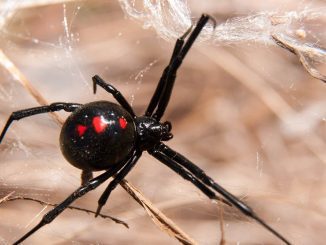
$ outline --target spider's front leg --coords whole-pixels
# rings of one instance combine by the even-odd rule
[[[169,167],[184,178],[190,180],[185,176],[192,174],[201,184],[210,188],[214,190],[220,194],[230,203],[238,209],[244,214],[249,217],[255,220],[263,226],[286,244],[291,244],[287,239],[274,229],[270,226],[261,218],[247,205],[214,181],[214,180],[207,175],[204,171],[185,157],[179,153],[173,150],[166,145],[162,143],[160,143],[149,153],[154,156],[154,157]],[[193,181],[190,181],[197,187],[205,194],[209,197],[204,189],[203,189]]]
[[[186,34],[177,41],[172,57],[169,64],[162,74],[160,81],[148,107],[145,114],[148,116],[151,116],[159,121],[163,116],[169,102],[171,96],[175,81],[177,72],[183,61],[185,57],[202,30],[210,19],[213,23],[213,29],[216,25],[216,22],[214,18],[206,14],[203,14],[197,23],[193,31],[189,35],[189,37],[184,44],[183,40],[190,30],[186,31]],[[155,107],[157,108],[153,114],[152,113]]]
[[[184,35],[177,39],[174,48],[170,61],[166,68],[164,70],[154,93],[146,110],[145,115],[146,116],[152,116],[153,112],[157,105],[160,99],[163,90],[164,91],[165,90],[167,75],[169,71],[171,64],[176,57],[180,52],[184,44],[184,41],[187,36],[190,32],[192,28],[192,25],[184,34]]]

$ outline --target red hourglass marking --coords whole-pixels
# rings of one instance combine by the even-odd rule
[[[127,123],[126,119],[122,118],[119,118],[119,123],[121,128],[124,129],[126,128],[127,124]]]
[[[92,123],[94,128],[97,133],[101,133],[105,130],[108,125],[106,121],[105,121],[99,116],[95,117],[94,116]]]
[[[81,137],[85,132],[87,128],[86,126],[81,125],[77,125],[77,131],[79,136]]]

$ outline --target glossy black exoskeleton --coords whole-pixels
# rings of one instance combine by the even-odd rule
[[[140,116],[142,117],[136,117],[135,120],[136,127],[137,133],[137,146],[142,150],[148,150],[150,149],[161,141],[167,141],[173,138],[173,136],[170,132],[172,128],[171,123],[167,121],[167,122],[162,123],[158,122],[153,118],[145,116]]]
[[[65,122],[62,128],[60,136],[60,146],[63,154],[68,161],[74,166],[83,170],[92,170],[90,171],[106,170],[124,160],[130,155],[135,146],[136,132],[134,120],[128,112],[120,106],[111,102],[105,101],[98,101],[85,104],[72,113]]]
[[[11,123],[16,120],[38,114],[63,110],[72,113],[63,125],[60,137],[60,145],[64,156],[73,166],[82,169],[82,185],[62,202],[46,214],[37,225],[13,244],[20,243],[45,225],[51,222],[75,200],[94,189],[114,175],[114,179],[109,184],[101,196],[98,202],[97,216],[108,199],[110,194],[136,164],[143,151],[146,151],[155,158],[170,168],[182,177],[192,183],[208,197],[213,200],[220,200],[239,209],[244,214],[255,220],[271,232],[285,243],[290,244],[285,238],[265,222],[247,205],[218,184],[201,169],[184,156],[170,148],[162,142],[172,139],[171,128],[171,123],[167,122],[161,123],[160,121],[167,107],[172,91],[177,71],[189,50],[203,28],[210,18],[215,23],[214,19],[207,15],[202,15],[195,28],[191,32],[191,28],[181,37],[177,41],[172,56],[168,65],[165,69],[144,115],[137,117],[129,104],[119,91],[98,76],[93,76],[94,94],[98,85],[114,96],[119,105],[111,102],[103,101],[92,102],[84,105],[73,103],[54,103],[50,105],[37,107],[14,112],[9,118],[0,136],[0,144]],[[92,171],[105,170],[105,172],[92,179]],[[216,196],[216,192],[222,195],[224,199]],[[189,38],[185,41],[186,36],[190,33]]]
[[[161,141],[165,141],[172,138],[171,129],[171,125],[169,122],[161,123],[150,117],[143,116],[139,117],[133,117],[121,106],[111,102],[105,101],[96,101],[81,106],[70,115],[65,122],[62,128],[60,136],[60,146],[63,154],[67,160],[74,166],[83,170],[88,170],[92,171],[105,170],[120,163],[128,158],[136,147],[143,151],[149,149]]]

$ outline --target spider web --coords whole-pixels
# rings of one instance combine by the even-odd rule
[[[125,0],[105,2],[97,1],[32,0],[28,1],[9,0],[0,2],[1,49],[48,102],[63,101],[84,103],[98,99],[112,99],[101,90],[95,97],[91,92],[90,79],[92,75],[99,74],[119,88],[133,105],[138,115],[142,113],[147,104],[162,70],[168,60],[175,40],[196,21],[203,11],[217,18],[218,24],[214,31],[210,22],[191,51],[178,75],[175,92],[165,118],[173,122],[175,138],[169,145],[189,157],[228,190],[247,201],[260,214],[294,243],[318,243],[322,241],[319,230],[325,230],[325,203],[321,197],[325,195],[325,95],[325,84],[308,75],[296,56],[276,45],[273,35],[307,57],[308,66],[316,69],[319,74],[324,74],[325,56],[325,7],[317,1],[289,1],[280,7],[276,2],[258,6],[253,0],[245,6],[236,0],[229,4],[208,0],[205,6],[193,1],[137,1]],[[18,196],[27,196],[57,204],[78,187],[80,171],[68,165],[59,152],[58,137],[60,128],[49,115],[28,118],[14,124],[0,148],[0,198],[13,191]],[[145,155],[128,178],[152,201],[200,244],[216,244],[221,238],[218,207],[210,202],[196,188]],[[157,244],[178,243],[154,227],[141,207],[134,202],[118,187],[104,211],[127,222],[132,227],[128,230],[106,220],[95,219],[90,215],[67,211],[42,232],[32,237],[30,242],[47,241],[52,242],[107,243],[108,231],[113,244],[127,243],[140,244],[145,240]],[[0,205],[0,243],[11,243],[35,223],[45,212],[42,206],[18,201]],[[223,207],[223,216],[226,242],[251,243],[263,242],[272,243],[277,241],[261,227],[248,220],[235,210]],[[24,86],[17,82],[17,77],[1,67],[0,96],[0,128],[12,111],[39,105]],[[79,200],[76,204],[94,210],[103,187]],[[9,64],[2,60],[1,65],[8,68]],[[67,113],[59,113],[63,118]]]
[[[302,57],[306,57],[307,68],[314,70],[315,63],[319,63],[326,64],[326,49],[319,46],[325,43],[326,35],[324,32],[316,33],[311,33],[309,24],[325,22],[325,15],[326,7],[314,8],[303,5],[298,10],[285,12],[280,10],[268,11],[262,11],[249,15],[231,18],[220,24],[213,31],[213,25],[208,24],[202,33],[199,40],[212,43],[216,45],[226,45],[235,44],[240,42],[251,43],[260,43],[266,45],[275,45],[275,38],[279,41],[283,41],[297,52],[302,53]],[[133,19],[140,21],[145,28],[153,28],[160,37],[170,41],[175,40],[183,34],[189,27],[193,23],[190,9],[186,1],[173,0],[169,2],[144,0],[142,5],[138,10],[134,0],[119,0],[126,15]],[[319,74],[319,75],[326,83],[326,75]]]

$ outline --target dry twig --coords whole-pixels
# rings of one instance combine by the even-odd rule
[[[312,65],[309,61],[312,57],[321,56],[321,58],[325,59],[326,54],[326,50],[325,50],[321,48],[311,47],[307,45],[302,46],[301,44],[299,48],[295,41],[288,38],[281,37],[280,35],[273,34],[272,37],[276,44],[285,49],[297,55],[301,63],[311,76],[322,81],[326,83],[326,76],[322,74],[315,68]],[[320,52],[315,52],[318,50]]]
[[[30,201],[38,203],[42,205],[55,207],[56,206],[59,204],[54,204],[37,199],[28,197],[19,196],[11,197],[14,193],[13,191],[6,196],[4,198],[0,199],[0,204],[7,202],[13,201],[20,200]],[[110,219],[118,224],[122,224],[123,225],[127,228],[129,228],[129,225],[125,222],[121,220],[108,215],[99,214],[99,217],[106,219]],[[74,206],[69,206],[66,208],[73,210],[75,210],[88,213],[94,214],[97,213],[91,210]]]

